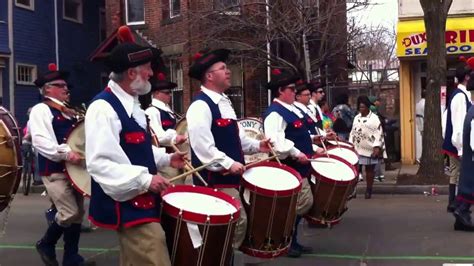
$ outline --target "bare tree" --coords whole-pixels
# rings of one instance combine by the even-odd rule
[[[440,87],[446,85],[447,66],[446,57],[445,30],[448,12],[452,4],[452,0],[440,0],[436,1],[430,0],[420,0],[421,5],[424,13],[424,19],[427,36],[427,45],[429,52],[427,59],[428,70],[427,71],[427,81],[426,98],[424,122],[426,126],[423,135],[423,148],[420,166],[419,170],[417,174],[420,178],[427,181],[444,176],[444,163],[443,156],[438,151],[442,145],[441,119],[440,102]]]
[[[347,38],[351,38],[357,34],[355,24],[346,24],[346,12],[366,7],[369,0],[355,0],[348,4],[343,0],[249,0],[247,1],[225,1],[233,4],[213,6],[209,8],[204,8],[198,4],[191,9],[192,42],[204,46],[216,46],[233,48],[240,51],[240,56],[256,67],[265,67],[269,59],[271,66],[287,68],[298,72],[301,76],[311,78],[317,75],[319,70],[339,56],[345,60],[347,49]],[[267,44],[272,48],[268,50]],[[306,74],[311,72],[311,77]]]

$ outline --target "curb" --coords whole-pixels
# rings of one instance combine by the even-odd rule
[[[448,185],[407,185],[385,184],[374,184],[372,194],[391,194],[414,195],[422,195],[426,192],[431,193],[433,187],[435,187],[438,195],[448,195],[449,193]],[[365,184],[361,184],[357,186],[357,194],[364,194],[366,189]]]

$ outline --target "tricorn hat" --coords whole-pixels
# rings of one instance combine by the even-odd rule
[[[44,84],[45,84],[52,81],[61,79],[66,81],[67,77],[68,79],[69,73],[65,71],[59,71],[57,68],[56,64],[52,63],[51,62],[48,66],[48,71],[38,77],[34,82],[35,85],[40,88],[44,86]]]
[[[192,78],[199,80],[201,80],[203,76],[209,68],[214,64],[218,62],[226,62],[231,51],[227,49],[217,49],[204,54],[200,53],[196,53],[194,56],[194,62],[191,66],[189,70],[188,75]]]

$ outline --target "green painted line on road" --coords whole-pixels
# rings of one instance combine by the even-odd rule
[[[357,260],[416,260],[425,261],[429,260],[436,261],[469,261],[474,262],[474,257],[454,256],[371,256],[357,255],[335,254],[320,254],[314,253],[312,254],[305,254],[302,256],[307,257],[332,258],[336,259]]]
[[[100,253],[105,252],[117,252],[120,250],[117,248],[89,248],[85,247],[87,248],[80,248],[81,251],[92,252],[96,252]],[[0,245],[0,250],[3,249],[19,249],[32,250],[36,249],[36,247],[31,245]],[[62,246],[58,246],[57,249],[59,250],[63,250],[63,248]]]
[[[411,261],[409,260],[422,261],[467,261],[474,262],[474,257],[462,256],[369,256],[359,255],[337,254],[320,254],[315,253],[311,254],[306,254],[302,256],[306,257],[327,258],[331,259],[354,260],[362,260],[366,261],[375,260],[404,260]],[[104,253],[109,252],[117,252],[120,250],[117,248],[80,248],[81,251],[90,252]],[[8,249],[15,250],[13,249],[34,250],[36,247],[32,245],[0,245],[0,250],[4,249]],[[59,246],[57,247],[60,251],[64,248]]]

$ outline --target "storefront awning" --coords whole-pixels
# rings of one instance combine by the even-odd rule
[[[423,20],[417,20],[413,21],[402,21],[398,22],[397,31],[397,56],[401,58],[425,56],[428,54],[425,28]],[[446,47],[448,55],[465,54],[469,54],[474,53],[474,17],[464,17],[462,18],[448,18],[446,25]]]

